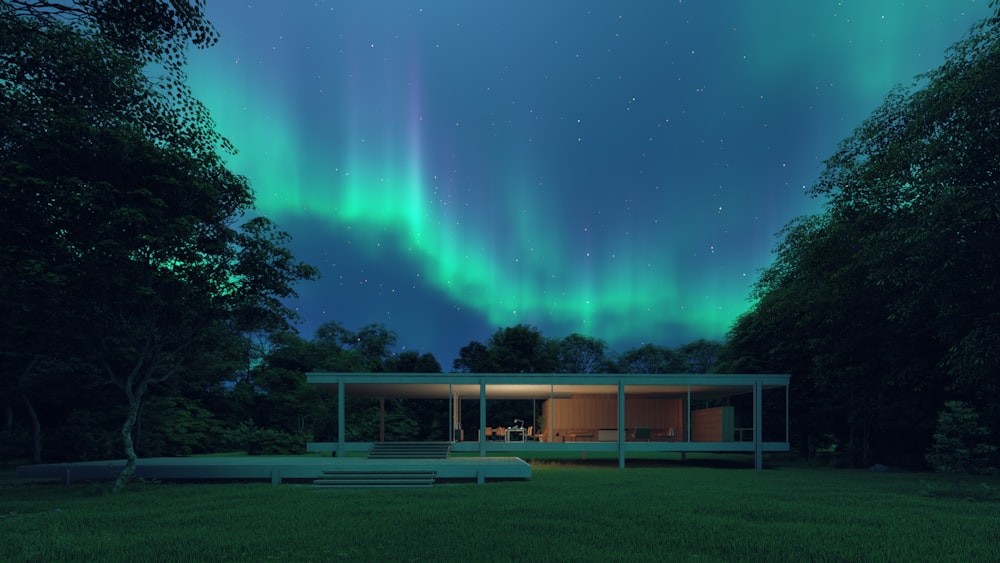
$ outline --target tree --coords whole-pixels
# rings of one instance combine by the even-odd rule
[[[43,365],[64,362],[81,346],[78,338],[68,330],[53,330],[66,325],[63,304],[71,300],[68,281],[76,274],[73,249],[63,241],[66,230],[58,215],[65,213],[59,201],[61,187],[44,178],[47,168],[66,158],[62,152],[79,143],[80,126],[63,137],[50,134],[82,120],[79,116],[99,105],[101,77],[123,72],[129,66],[104,57],[102,47],[93,43],[78,43],[76,34],[64,25],[44,26],[41,22],[19,16],[14,10],[19,3],[0,4],[0,101],[0,233],[4,242],[0,250],[0,315],[4,320],[1,326],[0,351],[4,358],[3,383],[6,397],[16,398],[30,418],[33,429],[33,460],[41,461],[41,423],[35,403]],[[94,112],[93,119],[105,122],[109,112]],[[122,78],[124,87],[129,87],[128,77]]]
[[[538,328],[523,324],[519,324],[515,326],[498,329],[489,339],[487,345],[491,362],[496,372],[501,373],[548,373],[554,371],[557,361],[557,346],[555,342],[546,340]]]
[[[421,354],[412,350],[408,350],[400,353],[389,361],[388,371],[403,373],[441,373],[441,366],[433,355],[429,353]]]
[[[2,295],[47,313],[57,333],[67,336],[81,324],[88,329],[75,335],[91,362],[125,393],[128,409],[121,431],[127,463],[114,488],[119,491],[135,469],[134,427],[149,388],[191,369],[222,333],[283,328],[294,315],[282,302],[293,295],[294,282],[315,277],[316,270],[295,260],[285,246],[289,237],[253,210],[253,194],[245,179],[228,171],[217,149],[228,147],[201,106],[182,85],[183,52],[189,42],[203,46],[215,38],[197,3],[98,1],[65,2],[11,2],[0,8],[3,48],[0,81],[5,83],[0,139],[0,177],[4,178],[3,208],[21,210],[7,228],[16,250],[5,255],[4,273],[15,272],[14,280],[42,280],[56,288],[45,301],[16,283],[6,283]],[[166,74],[154,80],[145,73],[150,68],[163,69]]]
[[[453,368],[457,371],[467,373],[490,373],[496,371],[493,366],[487,346],[480,342],[476,341],[472,341],[467,345],[462,347],[459,352],[459,357],[453,361]]]
[[[574,333],[558,340],[558,371],[565,373],[600,373],[609,371],[611,367],[610,363],[606,357],[607,343],[599,339]]]
[[[364,371],[375,372],[381,372],[386,371],[386,367],[393,354],[392,349],[398,339],[397,334],[381,324],[370,324],[363,327],[356,333],[350,335],[348,340],[344,342],[348,349],[352,350],[358,357]]]
[[[356,353],[348,348],[346,344],[356,340],[352,332],[342,326],[339,322],[333,321],[322,324],[318,327],[310,344],[311,353],[317,355],[309,370],[342,372],[365,371]]]
[[[700,339],[699,340],[686,344],[678,348],[677,352],[683,359],[686,366],[683,373],[699,373],[704,374],[709,373],[713,370],[718,358],[722,343]]]
[[[1000,302],[996,290],[1000,264],[993,248],[1000,235],[1000,205],[996,198],[1000,155],[996,152],[1000,94],[996,86],[1000,76],[1000,6],[994,3],[996,14],[976,25],[967,37],[951,46],[944,64],[921,77],[923,87],[893,92],[882,107],[847,140],[829,163],[814,192],[830,197],[832,208],[849,212],[879,213],[881,245],[866,245],[865,260],[873,266],[872,283],[888,288],[894,298],[886,304],[886,314],[910,327],[925,327],[938,355],[935,362],[948,376],[952,385],[985,398],[994,396],[997,388],[993,375],[1000,365]]]
[[[682,373],[685,367],[684,360],[672,349],[648,343],[640,347],[627,350],[621,354],[618,360],[618,369],[624,373],[649,373],[653,374],[676,373]]]
[[[866,463],[877,456],[917,463],[930,440],[937,397],[949,393],[972,398],[984,405],[996,405],[996,370],[1000,367],[999,262],[993,249],[1000,236],[1000,207],[995,196],[998,187],[1000,108],[1000,5],[993,3],[996,14],[973,27],[968,36],[951,47],[942,66],[919,77],[911,87],[899,87],[837,148],[810,193],[827,200],[823,213],[795,220],[782,232],[775,259],[754,288],[754,307],[733,326],[723,361],[794,374],[791,404],[814,405],[821,409],[791,414],[809,429],[803,438],[832,431],[849,445],[856,461]]]
[[[184,146],[193,152],[210,153],[219,148],[232,152],[233,146],[213,128],[202,126],[210,120],[206,108],[193,96],[184,72],[188,47],[206,48],[215,44],[219,35],[204,14],[204,0],[6,0],[0,8],[0,17],[9,25],[10,38],[17,46],[35,45],[52,37],[64,41],[66,32],[83,41],[69,41],[65,50],[45,52],[44,66],[30,60],[39,52],[31,48],[20,50],[4,50],[2,54],[13,63],[4,72],[26,72],[32,79],[34,93],[45,90],[75,101],[84,113],[108,119],[131,111],[132,122],[150,137]],[[79,58],[80,50],[89,51],[92,57],[75,71],[89,74],[96,69],[110,71],[109,76],[121,80],[139,71],[144,87],[131,91],[128,84],[118,82],[109,88],[108,80],[97,80],[96,97],[81,95],[84,82],[65,79],[78,75],[62,63]],[[15,91],[25,88],[25,82],[11,81]],[[113,96],[120,105],[107,104],[106,96]]]
[[[385,437],[389,440],[413,439],[434,440],[450,440],[448,426],[440,414],[448,412],[449,401],[445,399],[395,399],[387,401],[380,401],[380,408],[384,409],[385,423]],[[400,353],[391,359],[386,367],[388,371],[403,373],[441,373],[441,366],[432,354],[408,350]]]
[[[952,474],[955,478],[956,487],[963,475],[988,473],[993,471],[992,462],[998,448],[986,442],[990,433],[988,429],[980,425],[978,413],[967,403],[960,401],[947,401],[939,414],[933,443],[926,456],[927,463],[936,471]]]

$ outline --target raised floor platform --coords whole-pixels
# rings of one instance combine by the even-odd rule
[[[474,480],[478,482],[489,480],[531,479],[531,465],[518,457],[454,457],[446,459],[395,459],[335,458],[287,456],[279,457],[234,456],[224,457],[147,458],[138,460],[134,478],[176,481],[247,480],[261,480],[279,484],[285,481],[308,482],[324,477],[324,470],[333,469],[357,472],[412,471],[434,471],[436,483],[445,480]],[[125,460],[29,465],[17,467],[15,475],[20,478],[57,479],[68,484],[72,482],[115,479],[125,464]]]

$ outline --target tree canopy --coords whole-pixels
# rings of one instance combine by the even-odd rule
[[[279,329],[295,316],[284,301],[294,296],[293,283],[316,276],[316,270],[296,260],[285,246],[289,237],[253,208],[254,195],[247,181],[227,168],[219,151],[228,148],[206,112],[185,87],[182,68],[187,45],[209,45],[215,34],[203,15],[203,2],[81,0],[77,2],[6,2],[0,6],[0,184],[4,241],[0,294],[6,319],[3,352],[8,362],[21,365],[19,380],[6,382],[28,398],[31,387],[28,373],[40,358],[70,353],[98,369],[101,377],[123,389],[128,407],[121,433],[128,462],[121,484],[134,467],[133,431],[148,388],[192,370],[224,333]]]
[[[993,427],[998,424],[997,372],[1000,367],[1000,301],[996,290],[1000,275],[996,244],[1000,237],[1000,204],[997,199],[1000,164],[1000,23],[996,15],[978,24],[948,51],[944,65],[889,93],[884,103],[839,146],[810,192],[826,201],[823,213],[796,219],[785,228],[772,265],[765,270],[754,290],[755,306],[733,326],[724,360],[731,371],[776,371],[793,373],[793,427],[804,450],[819,434],[833,432],[849,448],[857,464],[876,460],[916,463],[929,443],[936,415],[945,397],[977,401],[991,413]]]

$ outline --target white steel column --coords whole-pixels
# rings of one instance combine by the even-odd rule
[[[619,378],[618,383],[618,459],[619,468],[625,468],[625,401],[624,384],[622,378]]]
[[[691,394],[690,383],[687,386],[686,411],[686,416],[687,418],[685,426],[685,432],[686,440],[684,441],[691,442]]]
[[[343,380],[338,380],[338,424],[338,437],[336,454],[338,458],[344,456],[345,452],[345,386]]]
[[[789,387],[787,384],[784,389],[785,391],[785,442],[788,443],[790,442],[790,431],[789,408]]]
[[[548,437],[547,442],[552,443],[555,441],[554,436],[555,407],[554,394],[554,384],[550,384],[549,415],[547,420],[545,420],[546,430]]]
[[[486,424],[486,387],[484,378],[480,378],[480,429],[479,433],[480,437],[479,444],[479,449],[480,457],[485,457],[486,453],[486,436],[485,432]]]
[[[379,397],[379,442],[385,442],[385,429],[384,425],[385,413],[385,401],[384,397]]]
[[[459,431],[459,440],[465,440],[463,422],[461,414],[461,402],[462,398],[461,395],[456,392],[454,395],[453,414],[455,426]]]
[[[754,428],[753,432],[754,436],[755,469],[759,470],[762,469],[762,424],[763,420],[762,407],[762,387],[760,379],[754,381],[753,399],[754,421]]]

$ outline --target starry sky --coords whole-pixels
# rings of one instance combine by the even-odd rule
[[[838,143],[878,106],[888,89],[942,63],[946,48],[989,12],[986,0],[726,0],[570,1],[259,0],[248,2],[208,2],[208,14],[222,36],[218,46],[190,54],[189,82],[239,153],[227,158],[233,169],[251,179],[259,209],[293,236],[292,250],[321,271],[322,279],[298,286],[300,297],[290,304],[304,319],[298,330],[308,339],[322,322],[339,321],[349,330],[380,322],[399,335],[397,349],[433,353],[447,371],[460,348],[474,339],[483,342],[499,328],[526,322],[553,338],[576,332],[603,339],[617,352],[649,342],[673,347],[702,338],[722,340],[736,318],[749,308],[749,287],[770,261],[776,232],[792,218],[822,208],[805,193]]]

